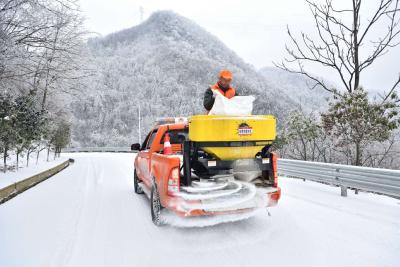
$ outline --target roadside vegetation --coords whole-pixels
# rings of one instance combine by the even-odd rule
[[[84,74],[80,64],[83,41],[82,20],[76,0],[0,0],[0,148],[1,156],[3,163],[1,170],[5,172],[10,168],[18,168],[20,158],[25,155],[28,166],[31,153],[37,153],[37,159],[41,151],[47,150],[48,157],[51,150],[56,154],[69,143],[71,126],[63,102],[66,97],[70,97],[79,86],[80,79]],[[16,156],[16,166],[8,166],[7,161],[10,155]]]
[[[367,70],[374,66],[378,59],[400,44],[400,5],[399,0],[378,0],[374,12],[365,12],[363,0],[356,0],[348,1],[348,7],[336,7],[333,0],[326,0],[322,3],[306,0],[314,20],[316,34],[301,33],[297,36],[288,29],[288,34],[292,43],[287,45],[286,49],[288,57],[276,66],[286,71],[304,76],[310,81],[310,89],[322,88],[330,94],[328,102],[328,110],[320,112],[305,112],[301,110],[293,112],[283,127],[280,138],[281,142],[278,146],[282,156],[296,159],[351,164],[361,166],[400,168],[400,137],[398,129],[400,122],[399,110],[400,100],[397,91],[400,84],[400,73],[394,78],[393,85],[389,88],[381,88],[381,94],[377,97],[373,97],[361,86]],[[335,86],[330,85],[324,78],[317,76],[306,70],[312,65],[331,70],[335,78]],[[371,34],[380,28],[380,37]]]

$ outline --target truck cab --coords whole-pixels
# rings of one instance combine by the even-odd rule
[[[154,176],[154,172],[157,172],[159,166],[155,166],[154,167],[155,163],[152,164],[152,160],[161,160],[156,156],[161,156],[166,159],[169,158],[173,158],[178,155],[182,154],[182,149],[184,141],[186,141],[188,137],[188,128],[186,123],[178,123],[176,124],[158,124],[150,131],[141,145],[134,163],[135,167],[136,173],[140,180],[142,182],[149,188],[151,188]],[[171,136],[171,143],[173,154],[175,156],[165,157],[163,153],[164,144],[163,140],[166,132]]]

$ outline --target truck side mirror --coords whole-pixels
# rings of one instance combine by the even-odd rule
[[[140,149],[140,144],[138,143],[134,143],[136,144],[132,144],[131,147],[131,151],[139,151]]]

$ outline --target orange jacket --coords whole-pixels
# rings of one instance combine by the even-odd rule
[[[208,88],[206,91],[204,95],[204,99],[203,104],[206,110],[208,111],[212,109],[215,100],[213,96],[213,90],[215,91],[219,91],[221,94],[229,99],[237,95],[238,95],[236,89],[231,87],[224,91],[224,90],[219,87],[218,83],[216,83]]]
[[[221,94],[229,99],[235,96],[236,94],[236,89],[232,87],[229,88],[225,91],[220,88],[218,83],[217,83],[211,86],[212,91],[213,90],[218,90]]]

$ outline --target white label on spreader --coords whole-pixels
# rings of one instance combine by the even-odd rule
[[[262,164],[269,164],[270,163],[270,159],[268,158],[263,158],[262,160]]]
[[[216,161],[208,161],[208,166],[211,167],[215,167],[216,165]]]
[[[241,136],[247,136],[252,135],[253,131],[252,127],[250,127],[247,123],[243,123],[239,125],[238,130],[238,135]]]

